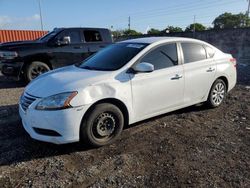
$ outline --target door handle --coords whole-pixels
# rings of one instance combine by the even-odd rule
[[[84,47],[80,46],[75,46],[74,49],[82,49]]]
[[[205,71],[207,72],[211,72],[215,71],[215,68],[210,67],[210,68]]]
[[[173,80],[177,80],[183,77],[181,76],[183,75],[176,74],[175,76],[170,79]]]
[[[98,46],[101,48],[105,48],[105,46],[103,45]]]

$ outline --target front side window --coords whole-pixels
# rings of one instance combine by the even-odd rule
[[[93,70],[97,70],[110,71],[117,70],[124,66],[126,64],[142,50],[149,44],[133,43],[118,43],[109,46],[99,51],[94,55],[84,61],[80,66],[81,68]]]
[[[61,40],[64,38],[62,37],[66,37],[69,36],[70,38],[70,43],[72,44],[81,43],[81,39],[80,32],[76,30],[77,31],[64,31],[59,34],[56,38],[57,40]]]
[[[194,43],[183,43],[181,44],[182,48],[184,57],[184,63],[188,63],[204,60],[207,58],[205,49],[202,45]]]
[[[161,46],[148,53],[147,55],[142,58],[140,62],[146,62],[151,64],[154,65],[154,69],[157,70],[178,65],[178,60],[177,49],[176,44],[167,44],[162,46]]]
[[[98,42],[102,41],[101,35],[99,31],[89,30],[85,30],[84,33],[85,41],[88,42]]]

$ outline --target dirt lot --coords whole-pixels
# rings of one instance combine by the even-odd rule
[[[96,149],[87,148],[77,143],[73,144],[58,146],[32,140],[24,131],[18,117],[17,108],[18,98],[23,90],[23,85],[0,77],[0,187],[250,187],[250,86],[250,66],[240,65],[239,70],[239,79],[237,87],[231,92],[223,105],[216,109],[207,109],[203,106],[194,106],[136,124],[124,130],[121,138],[111,145]]]

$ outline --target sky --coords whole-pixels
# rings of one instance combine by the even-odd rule
[[[128,29],[128,18],[130,15],[131,21],[131,28],[144,33],[150,28],[164,29],[169,25],[182,27],[183,28],[194,22],[194,15],[196,23],[201,23],[206,26],[212,26],[212,23],[215,17],[225,12],[238,13],[242,12],[245,13],[247,9],[248,1],[246,0],[184,0],[180,1],[168,0],[40,0],[44,30],[52,30],[56,27],[105,27],[113,30]],[[41,30],[39,6],[39,0],[0,0],[0,29],[6,29]]]

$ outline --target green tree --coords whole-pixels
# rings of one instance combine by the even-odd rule
[[[123,30],[114,30],[116,31],[112,31],[112,35],[115,39],[116,38],[120,37],[124,35],[123,32]]]
[[[157,29],[151,28],[147,33],[147,34],[154,35],[160,35],[162,32],[161,31]]]
[[[126,29],[128,30],[124,30],[123,33],[123,34],[128,36],[129,34],[129,36],[136,35],[142,35],[142,33],[136,31],[136,30]]]
[[[169,26],[161,32],[166,33],[180,32],[183,32],[182,28],[179,27]]]
[[[200,23],[192,23],[194,24],[190,24],[190,25],[186,27],[185,31],[187,32],[194,31],[194,29],[195,27],[195,31],[202,31],[206,30],[206,27]]]
[[[246,14],[240,13],[238,14],[234,14],[226,12],[227,13],[222,14],[215,18],[214,22],[213,20],[214,29],[234,28],[250,27],[250,19]]]

